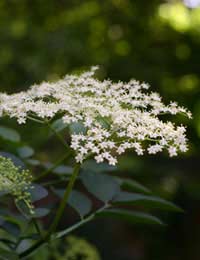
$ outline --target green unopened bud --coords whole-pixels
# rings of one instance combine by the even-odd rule
[[[23,200],[30,209],[30,211],[33,211],[33,206],[31,202],[31,196],[28,190],[31,187],[32,177],[29,171],[27,170],[22,170],[14,165],[11,159],[0,156],[0,191],[3,192],[7,193],[13,196],[14,196],[16,201]]]

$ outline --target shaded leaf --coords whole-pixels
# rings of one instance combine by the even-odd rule
[[[68,203],[71,207],[75,209],[80,216],[83,217],[88,214],[91,210],[92,206],[92,204],[88,197],[82,193],[78,191],[74,190],[73,190],[70,195],[70,197]],[[55,190],[56,194],[60,197],[62,198],[64,194],[65,191],[63,190]]]
[[[69,166],[64,165],[61,165],[57,166],[58,167],[52,169],[52,172],[58,174],[67,174],[71,175],[72,171],[73,173],[73,168]],[[53,166],[54,168],[54,164],[50,162],[45,162],[47,163],[43,163],[43,165],[47,170],[52,168]]]
[[[1,217],[0,215],[0,228],[1,228],[10,234],[11,234],[16,237],[18,237],[19,236],[21,231],[20,228],[20,227],[15,220],[12,221],[11,217],[10,219],[5,217]]]
[[[41,164],[39,160],[33,159],[27,159],[26,162],[27,163],[33,166],[37,166]]]
[[[94,160],[87,160],[83,163],[82,167],[83,171],[89,172],[87,171],[89,171],[101,173],[104,172],[110,172],[115,170],[118,168],[115,166],[110,165],[107,163],[98,163]]]
[[[48,208],[38,208],[34,209],[34,211],[33,218],[41,218],[46,216],[50,213],[50,209]]]
[[[125,192],[121,192],[115,197],[114,202],[121,204],[136,205],[147,206],[160,209],[172,211],[182,212],[182,210],[174,204],[161,198],[155,196],[145,195],[134,193]]]
[[[20,200],[15,200],[15,204],[16,206],[23,216],[24,216],[28,219],[29,219],[33,218],[33,214],[31,214],[30,209],[24,201],[22,200],[18,201]]]
[[[75,123],[71,123],[69,126],[69,130],[71,134],[79,134],[84,133],[82,134],[86,133],[86,129],[84,125],[80,122],[73,122]]]
[[[118,180],[121,187],[122,188],[126,189],[130,191],[139,192],[147,194],[149,194],[152,192],[149,189],[139,183],[134,180],[129,179],[125,178],[127,179],[118,178],[117,176],[117,180]]]
[[[34,151],[31,147],[27,146],[24,146],[17,149],[17,151],[18,155],[22,158],[27,158],[31,157],[34,153]]]
[[[48,196],[48,190],[46,189],[42,186],[38,184],[33,184],[32,183],[31,188],[28,189],[28,191],[31,195],[31,201],[34,202],[42,199]]]
[[[73,168],[69,166],[61,165],[57,167],[51,172],[53,172],[57,174],[67,174],[71,175],[73,171]]]
[[[63,130],[68,127],[68,124],[64,123],[62,119],[62,118],[55,120],[52,124],[51,126],[54,131],[59,132]]]
[[[15,223],[9,222],[10,221],[5,221],[1,227],[8,232],[8,233],[13,235],[14,236],[18,237],[21,231],[19,226]]]
[[[71,196],[70,194],[69,202],[68,202],[70,206],[74,208],[79,214],[82,218],[83,217],[89,213],[91,211],[92,205],[91,201],[88,198],[88,197],[81,193],[77,191],[72,191]]]
[[[119,220],[124,220],[128,221],[132,223],[139,224],[152,224],[161,225],[163,224],[158,218],[146,213],[136,211],[132,211],[121,209],[107,209],[109,210],[105,210],[100,213],[97,213],[97,216],[106,217],[113,217],[121,219]]]
[[[6,140],[13,142],[19,142],[20,140],[20,136],[18,132],[10,128],[2,126],[0,126],[0,137],[1,137]]]
[[[107,202],[113,199],[114,196],[119,192],[120,188],[118,182],[111,176],[101,173],[101,174],[90,172],[83,172],[80,176],[81,179],[84,185],[90,193],[91,193],[97,198],[105,202]]]

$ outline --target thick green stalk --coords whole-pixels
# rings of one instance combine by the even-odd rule
[[[68,234],[77,229],[83,225],[91,221],[95,218],[97,214],[101,212],[110,207],[110,205],[106,204],[104,206],[100,208],[96,211],[80,221],[74,225],[66,229],[56,233],[52,235],[51,240],[59,239],[60,238],[67,235]]]
[[[77,229],[83,225],[93,220],[94,220],[95,216],[99,213],[110,207],[110,205],[106,204],[104,206],[100,208],[96,211],[91,214],[84,219],[81,220],[81,221],[66,229],[51,235],[51,236],[49,239],[49,241],[53,241],[55,240],[63,237]],[[41,239],[35,244],[27,250],[24,252],[20,254],[20,259],[21,259],[30,255],[39,248],[44,245],[48,243],[48,241],[44,239]]]
[[[50,228],[47,233],[43,238],[39,240],[32,246],[28,249],[23,252],[19,255],[19,258],[22,259],[25,257],[29,256],[31,254],[40,247],[49,241],[51,238],[52,233],[55,231],[63,214],[65,208],[70,196],[72,190],[77,177],[80,169],[80,164],[76,164],[74,168],[74,170],[70,178],[69,182],[67,186],[62,200],[58,209],[54,220],[50,227]]]
[[[65,191],[63,198],[59,207],[57,211],[56,216],[48,232],[48,235],[46,236],[50,237],[52,233],[56,230],[58,224],[63,214],[65,208],[70,196],[72,190],[76,179],[78,175],[80,168],[80,164],[76,164],[76,165],[70,179]]]
[[[22,259],[29,256],[30,255],[38,249],[47,242],[43,239],[38,240],[33,246],[32,246],[23,252],[19,255],[19,259]]]

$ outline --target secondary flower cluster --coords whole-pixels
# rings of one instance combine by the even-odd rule
[[[187,148],[185,132],[185,127],[181,126],[175,126],[172,122],[161,120],[160,116],[164,114],[172,114],[183,113],[190,117],[192,115],[184,108],[178,106],[174,101],[167,106],[161,101],[161,97],[156,93],[148,92],[149,85],[132,80],[127,83],[120,82],[114,83],[109,80],[100,81],[94,78],[95,66],[89,71],[78,76],[74,75],[68,75],[64,78],[56,82],[51,83],[45,82],[39,85],[32,86],[28,91],[10,95],[3,93],[0,94],[0,116],[6,115],[17,118],[19,123],[25,123],[27,118],[34,117],[45,119],[50,119],[59,113],[64,123],[70,124],[76,122],[81,123],[85,129],[80,133],[71,133],[71,147],[76,151],[76,161],[81,162],[89,156],[93,156],[97,162],[102,162],[106,160],[112,165],[116,165],[118,156],[123,153],[128,149],[134,149],[138,155],[142,155],[145,150],[150,154],[155,154],[167,149],[170,156],[175,156],[180,151],[185,152]]]
[[[25,170],[21,170],[13,164],[12,160],[1,156],[0,156],[0,192],[7,193],[13,196],[14,196],[17,201],[23,200],[26,204],[32,213],[33,211],[33,207],[31,203],[30,194],[28,190],[31,186],[31,182],[32,178],[29,172]]]

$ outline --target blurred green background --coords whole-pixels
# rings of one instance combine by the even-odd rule
[[[199,168],[200,154],[200,8],[197,0],[174,1],[144,0],[38,0],[31,1],[24,0],[0,0],[0,92],[5,91],[11,93],[28,88],[32,84],[47,80],[54,80],[67,74],[88,69],[91,65],[100,65],[99,78],[109,78],[116,81],[121,80],[128,80],[132,78],[150,83],[152,89],[161,93],[165,101],[176,100],[182,105],[187,107],[193,112],[193,120],[188,120],[183,117],[177,117],[176,121],[188,125],[188,137],[190,141],[190,151],[186,154],[174,159],[168,159],[165,155],[138,157],[131,153],[122,157],[119,164],[119,173],[129,176],[147,186],[157,194],[173,201],[185,210],[185,214],[166,214],[160,215],[168,225],[163,228],[159,228],[129,225],[123,222],[110,220],[98,220],[80,229],[77,234],[87,239],[97,247],[103,260],[195,260],[200,260],[200,172]],[[24,141],[31,144],[38,151],[49,146],[40,144],[45,135],[44,131],[29,123],[26,127],[21,128],[12,122],[13,126],[21,130],[24,134]],[[50,146],[56,148],[57,142],[52,142]],[[35,131],[41,131],[40,137]],[[47,155],[40,152],[41,157]]]

